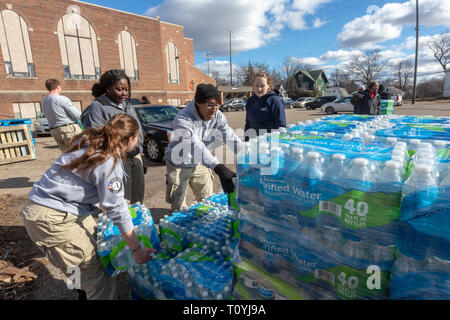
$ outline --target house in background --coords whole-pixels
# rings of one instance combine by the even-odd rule
[[[282,98],[286,98],[288,97],[288,93],[287,92],[282,84],[274,84],[274,90],[278,91],[280,97]]]
[[[327,95],[332,95],[338,97],[336,98],[341,98],[345,97],[349,95],[347,90],[345,88],[339,87],[331,87],[327,88]]]
[[[294,76],[296,80],[298,88],[304,90],[317,91],[318,96],[322,96],[327,95],[327,85],[329,82],[323,69],[315,69],[311,70],[301,70],[297,72]]]

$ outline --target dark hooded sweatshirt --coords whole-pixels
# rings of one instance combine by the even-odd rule
[[[265,129],[269,132],[273,129],[277,129],[281,127],[286,127],[286,118],[284,105],[282,101],[274,91],[271,91],[259,99],[255,94],[247,100],[246,109],[246,115],[245,132],[249,129],[255,129],[259,136],[259,130]]]

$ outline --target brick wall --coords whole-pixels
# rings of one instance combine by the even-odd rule
[[[194,79],[194,83],[204,82],[216,84],[214,80],[194,67],[194,57],[193,40],[185,38],[183,27],[154,19],[97,6],[68,0],[7,0],[0,3],[0,11],[8,9],[7,5],[24,19],[28,26],[30,43],[36,74],[36,78],[15,78],[6,76],[3,57],[0,49],[0,118],[14,118],[12,102],[25,102],[40,101],[47,93],[44,83],[47,78],[57,78],[62,82],[63,94],[75,101],[81,101],[84,110],[94,98],[90,94],[90,88],[99,80],[84,80],[64,79],[64,75],[58,38],[56,33],[58,21],[66,14],[69,6],[78,6],[81,16],[91,24],[96,34],[101,73],[111,69],[120,69],[119,49],[116,41],[119,34],[125,28],[132,34],[137,44],[136,51],[139,73],[139,81],[132,81],[132,95],[139,98],[145,94],[153,104],[167,103],[167,99],[180,98],[182,102],[193,97],[193,93],[189,88],[189,79]],[[180,84],[169,84],[167,78],[167,71],[165,49],[169,39],[175,43],[179,52]]]

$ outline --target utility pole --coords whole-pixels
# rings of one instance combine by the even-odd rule
[[[231,39],[232,31],[228,29],[229,35],[229,40],[230,56],[230,86],[233,86],[232,73],[232,56],[231,43]]]
[[[210,60],[211,54],[212,53],[207,52],[205,55],[207,59],[208,67],[208,76],[210,76],[210,67],[209,62],[211,59]]]
[[[418,55],[419,35],[419,9],[418,0],[416,0],[416,46],[415,59],[415,63],[414,78],[413,91],[412,104],[415,104],[416,92],[417,69],[418,61]]]

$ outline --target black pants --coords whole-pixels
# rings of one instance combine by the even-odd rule
[[[145,192],[145,186],[144,171],[142,159],[140,155],[135,156],[127,159],[126,163],[124,165],[125,172],[127,176],[124,180],[125,194],[125,198],[132,203],[138,202],[143,203]]]

